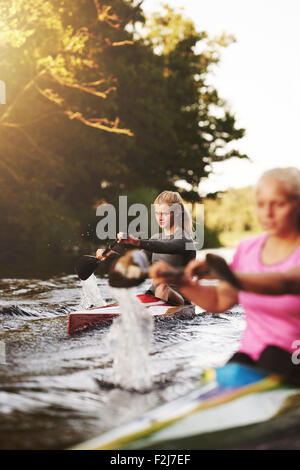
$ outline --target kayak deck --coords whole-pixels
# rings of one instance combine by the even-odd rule
[[[206,376],[199,388],[182,397],[158,407],[129,423],[98,436],[74,447],[74,450],[144,449],[149,448],[162,449],[165,444],[169,450],[176,448],[175,442],[180,442],[185,439],[223,430],[236,428],[270,420],[280,413],[294,406],[299,406],[300,388],[293,388],[283,385],[282,380],[279,376],[265,374],[252,368],[231,363],[221,368],[207,371]],[[219,371],[227,376],[224,381]]]
[[[72,334],[78,331],[86,329],[114,319],[121,314],[118,304],[110,304],[110,305],[73,312],[69,313],[68,333]],[[189,305],[174,306],[155,297],[147,294],[141,294],[136,296],[137,298],[149,312],[153,317],[164,317],[176,315],[186,315],[190,317],[195,314],[195,306]]]

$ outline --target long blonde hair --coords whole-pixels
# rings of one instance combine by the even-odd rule
[[[157,196],[154,202],[154,204],[160,204],[164,203],[169,205],[170,206],[177,204],[181,207],[182,215],[182,227],[187,234],[191,236],[193,228],[192,227],[192,220],[190,214],[186,209],[183,202],[182,198],[178,192],[170,191],[165,190]]]

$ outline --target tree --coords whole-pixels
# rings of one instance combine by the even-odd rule
[[[82,152],[90,143],[89,139],[92,135],[93,150],[97,143],[93,135],[106,132],[110,134],[131,136],[132,132],[125,126],[121,126],[118,118],[111,107],[109,114],[105,114],[100,103],[107,101],[116,89],[116,78],[101,68],[102,55],[108,50],[128,45],[122,37],[117,41],[110,40],[109,33],[120,28],[120,20],[112,9],[98,0],[12,0],[8,2],[0,0],[1,36],[1,77],[7,86],[7,104],[0,107],[0,181],[1,187],[0,204],[2,211],[4,229],[0,236],[2,251],[15,251],[19,255],[25,252],[42,250],[47,242],[58,247],[75,232],[77,238],[80,227],[77,211],[78,205],[70,203],[72,193],[76,191],[77,201],[81,199],[78,189],[88,187],[89,175],[93,170],[93,162],[89,165],[89,155]],[[87,144],[79,145],[86,138]],[[71,179],[76,173],[78,178]],[[87,197],[91,200],[90,192]]]
[[[204,201],[206,212],[205,218],[207,226],[211,229],[227,233],[229,232],[247,235],[247,232],[260,232],[261,228],[256,213],[255,205],[254,188],[250,186],[250,187],[241,188],[237,189],[231,188],[225,192],[220,194],[214,199],[207,199]]]
[[[21,127],[25,124],[11,122],[9,118],[20,114],[20,99],[24,100],[24,95],[35,90],[34,101],[40,95],[56,105],[71,120],[76,119],[89,126],[111,132],[132,135],[129,130],[118,127],[118,117],[113,121],[106,118],[87,117],[80,108],[81,100],[75,96],[75,90],[104,100],[115,87],[113,77],[105,76],[101,70],[97,56],[106,48],[124,45],[127,41],[112,42],[99,33],[105,24],[118,29],[120,22],[116,14],[110,12],[112,7],[100,5],[100,0],[95,0],[83,3],[82,1],[72,2],[68,0],[29,0],[25,2],[14,0],[7,4],[6,2],[1,4],[0,14],[2,18],[2,33],[1,37],[6,49],[2,57],[2,67],[7,70],[14,96],[2,115],[0,120],[1,126]],[[51,107],[41,115],[36,115],[36,109],[32,110],[35,122],[48,118],[50,113],[59,112]],[[67,95],[61,92],[67,90]],[[28,107],[24,112],[28,114]]]
[[[28,255],[31,248],[39,258],[47,244],[56,252],[90,237],[90,226],[96,226],[95,205],[100,199],[115,203],[119,195],[130,193],[133,199],[140,194],[148,196],[166,189],[178,189],[178,180],[184,180],[190,191],[179,188],[185,198],[193,201],[199,199],[197,190],[199,181],[209,174],[211,162],[236,156],[243,158],[238,152],[226,150],[226,145],[242,137],[245,131],[236,127],[235,121],[216,91],[209,83],[209,72],[219,59],[219,49],[231,41],[227,38],[210,41],[205,33],[197,33],[193,24],[170,10],[155,18],[156,25],[145,22],[140,3],[133,0],[104,0],[106,7],[98,0],[13,0],[9,3],[0,0],[0,12],[3,19],[1,38],[4,45],[0,61],[2,77],[7,86],[7,105],[0,107],[0,182],[1,186],[0,205],[4,229],[0,234],[0,249]],[[138,29],[147,33],[138,35]]]
[[[162,188],[167,186],[171,189],[175,189],[179,179],[183,181],[188,190],[179,189],[184,197],[192,202],[198,199],[198,186],[202,178],[207,177],[212,170],[211,162],[222,161],[232,157],[248,158],[237,150],[227,150],[228,144],[240,139],[245,135],[245,129],[237,128],[235,118],[227,108],[225,101],[221,99],[217,91],[209,82],[209,74],[212,69],[220,60],[220,49],[227,46],[235,39],[231,36],[222,36],[210,40],[206,32],[198,33],[195,29],[193,22],[165,5],[163,14],[155,14],[146,22],[147,33],[144,40],[146,44],[151,44],[156,54],[160,55],[163,61],[164,73],[167,84],[166,88],[173,117],[172,129],[176,137],[175,147],[170,149],[172,153],[160,166],[160,178],[155,180]]]

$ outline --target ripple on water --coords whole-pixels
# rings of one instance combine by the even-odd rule
[[[0,448],[46,449],[63,448],[116,426],[167,400],[175,398],[195,387],[203,369],[223,363],[236,350],[243,327],[243,316],[239,308],[231,313],[217,316],[200,313],[191,318],[175,318],[155,319],[152,343],[150,349],[150,365],[152,384],[146,393],[129,392],[112,383],[113,359],[105,338],[112,324],[107,324],[71,336],[67,334],[68,311],[74,310],[80,302],[82,287],[76,276],[55,277],[48,281],[30,280],[2,280],[0,284],[0,340],[5,344],[6,364],[0,362]],[[97,279],[104,302],[110,302],[112,295],[106,279]],[[145,291],[145,286],[141,286],[139,292]]]

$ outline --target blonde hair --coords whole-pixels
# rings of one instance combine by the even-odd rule
[[[192,220],[190,214],[186,209],[183,202],[182,198],[178,192],[170,191],[165,190],[157,196],[154,202],[154,204],[160,204],[164,203],[169,205],[170,206],[177,204],[180,205],[182,213],[182,227],[187,234],[192,235]]]
[[[287,167],[283,168],[275,168],[268,170],[262,174],[258,181],[257,186],[262,180],[267,179],[274,179],[280,182],[283,186],[286,191],[292,198],[300,201],[300,170],[294,167]]]

